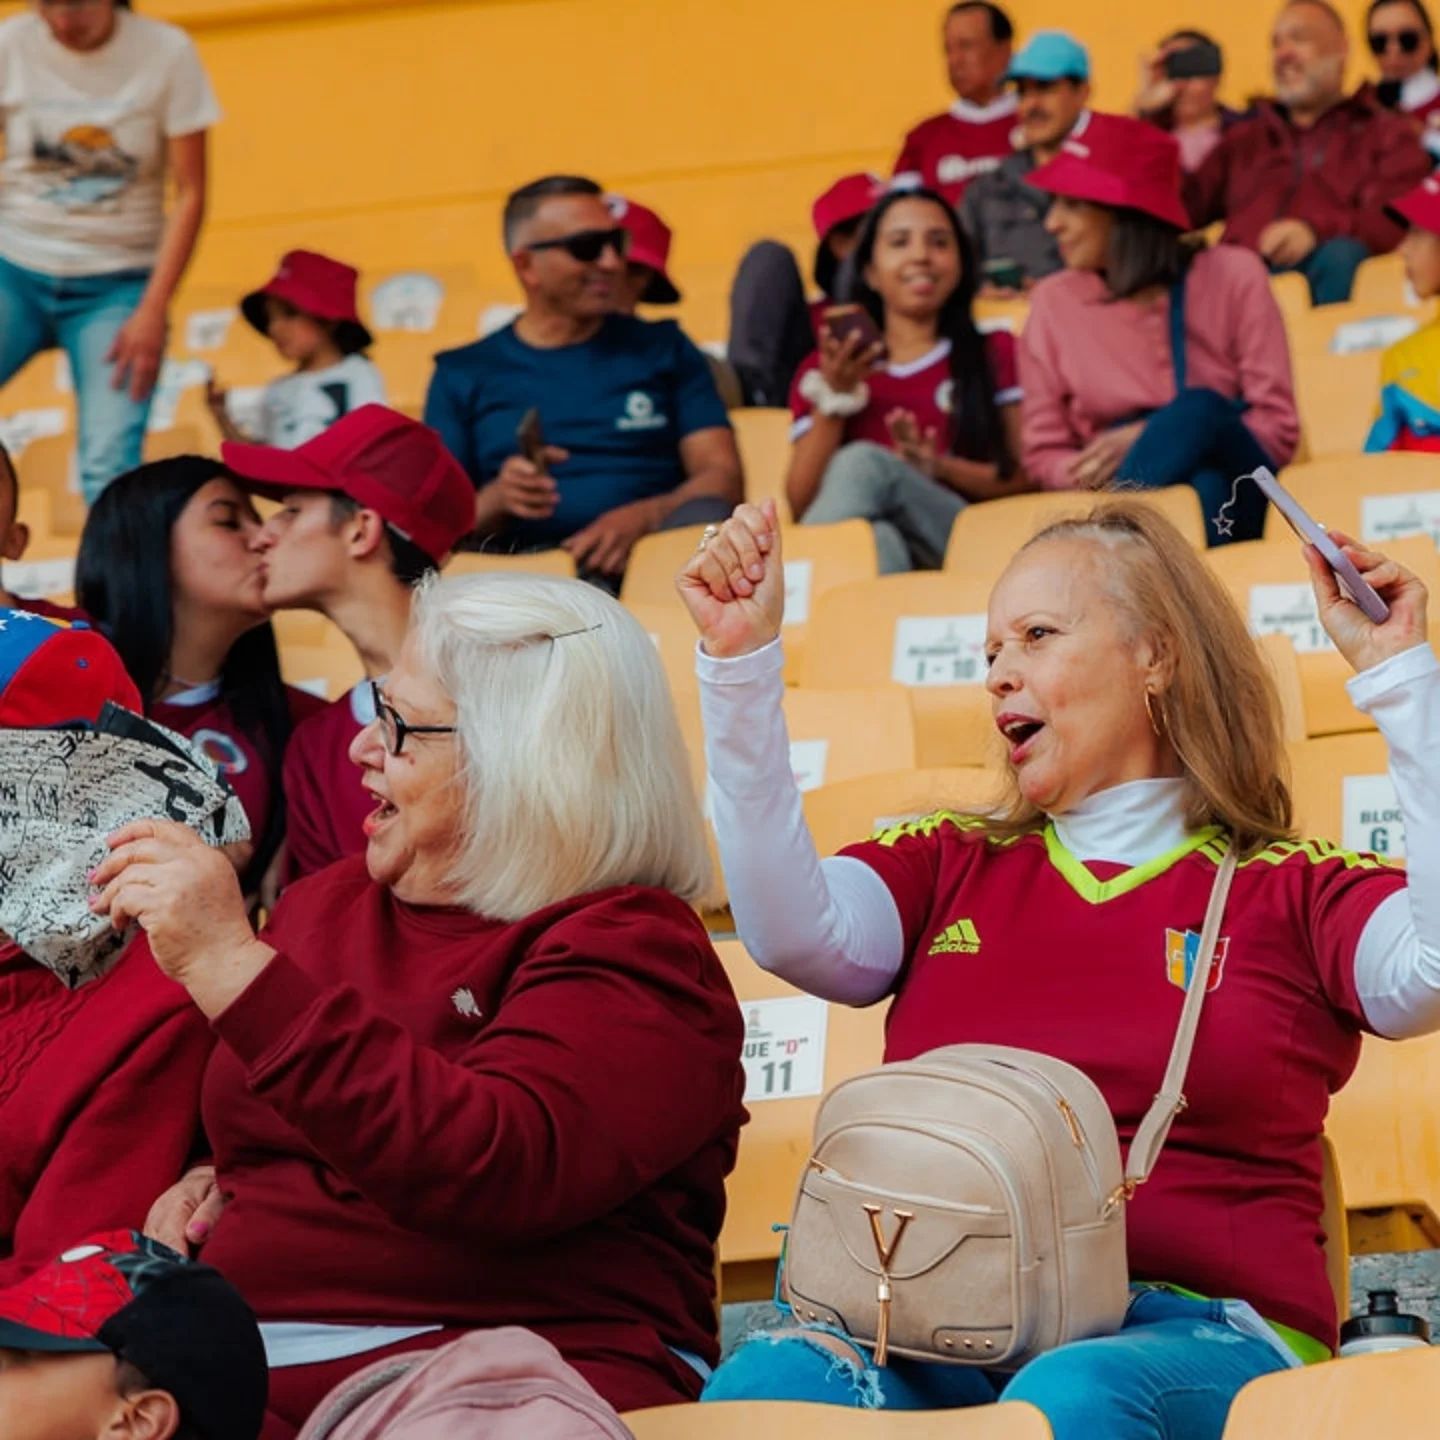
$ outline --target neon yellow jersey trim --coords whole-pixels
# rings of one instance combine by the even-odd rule
[[[1092,904],[1099,904],[1131,892],[1167,871],[1182,860],[1206,846],[1222,834],[1220,827],[1207,827],[1187,837],[1181,845],[1143,864],[1129,869],[1107,881],[1097,880],[1081,861],[1065,848],[1052,823],[1044,827],[1043,836],[1051,863],[1077,894]]]

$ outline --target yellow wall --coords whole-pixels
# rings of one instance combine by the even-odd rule
[[[264,277],[280,250],[300,244],[331,250],[376,274],[406,266],[474,267],[484,300],[506,301],[515,295],[498,242],[498,206],[507,189],[548,170],[579,170],[655,205],[678,230],[674,269],[688,297],[682,315],[698,339],[722,337],[728,280],[744,243],[769,233],[810,248],[808,201],[834,174],[864,165],[887,169],[906,126],[948,102],[936,40],[942,0],[205,0],[136,0],[141,11],[190,26],[221,97],[226,119],[215,133],[213,211],[187,291],[194,303],[214,301]],[[1136,0],[1026,1],[1011,8],[1021,27],[1069,26],[1092,46],[1100,105],[1122,108],[1134,88],[1138,50],[1165,28],[1200,23],[1226,44],[1232,96],[1264,88],[1269,9],[1233,0],[1187,0],[1161,8]]]

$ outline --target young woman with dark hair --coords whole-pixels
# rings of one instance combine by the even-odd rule
[[[122,656],[152,719],[196,741],[226,774],[250,817],[254,849],[241,871],[247,893],[256,890],[285,833],[281,765],[293,724],[323,706],[323,701],[283,685],[275,641],[263,597],[264,557],[257,544],[262,523],[251,501],[219,461],[199,456],[183,456],[147,464],[115,479],[92,507],[81,539],[76,576],[77,599]]]
[[[1185,236],[1189,223],[1180,198],[1180,160],[1175,141],[1142,121],[1098,115],[1080,148],[1068,149],[1029,176],[1031,185],[1056,195],[1045,225],[1057,239],[1065,269],[1036,285],[1018,360],[1024,392],[1023,461],[1029,474],[1046,489],[1100,489],[1117,482],[1140,488],[1189,483],[1200,495],[1211,543],[1259,537],[1266,501],[1253,485],[1235,486],[1236,477],[1260,465],[1279,469],[1294,455],[1299,431],[1285,330],[1261,259],[1236,245],[1207,249]]]
[[[791,390],[794,450],[785,489],[795,518],[809,525],[863,517],[874,527],[881,573],[939,567],[954,518],[967,503],[1025,489],[1016,464],[1020,430],[1013,340],[1007,332],[981,336],[970,313],[977,282],[969,243],[952,209],[934,191],[893,191],[868,214],[856,246],[850,300],[868,316],[884,339],[883,353],[855,330],[841,337],[829,327],[822,330],[819,348],[804,362]]]
[[[1436,46],[1431,16],[1423,0],[1372,0],[1365,17],[1367,45],[1376,61],[1380,75],[1374,89],[1379,101],[1410,116],[1420,131],[1422,142],[1433,159],[1440,150],[1440,77],[1437,73]]]

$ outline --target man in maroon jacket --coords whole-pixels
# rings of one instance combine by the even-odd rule
[[[1356,268],[1367,256],[1394,249],[1403,231],[1385,212],[1386,204],[1424,178],[1431,166],[1410,124],[1362,91],[1346,99],[1342,86],[1348,43],[1342,19],[1326,0],[1293,0],[1280,13],[1271,39],[1275,100],[1258,102],[1252,117],[1234,126],[1187,183],[1186,200],[1197,227],[1225,219],[1224,241],[1256,249],[1274,271],[1297,270],[1306,276],[1315,305],[1348,300]]]

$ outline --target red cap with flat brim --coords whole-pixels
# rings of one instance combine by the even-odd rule
[[[303,313],[336,325],[335,340],[341,350],[351,354],[366,349],[373,343],[373,337],[360,319],[357,301],[358,272],[355,268],[317,252],[294,250],[283,255],[275,274],[264,286],[246,295],[241,302],[241,309],[247,321],[263,335],[268,335],[268,315],[265,299],[270,296],[284,301]]]
[[[668,273],[668,264],[673,232],[657,213],[645,206],[620,195],[606,196],[606,202],[614,218],[629,234],[629,245],[626,257],[627,262],[643,265],[653,273],[640,300],[644,303],[665,305],[676,303],[683,297]]]
[[[1181,165],[1177,141],[1151,124],[1126,117],[1094,113],[1080,132],[1066,139],[1058,155],[1026,176],[1029,185],[1059,196],[1141,212],[1183,231],[1192,229],[1190,218],[1181,198]]]
[[[1429,176],[1415,188],[1394,200],[1385,207],[1388,213],[1401,224],[1440,234],[1440,178]]]
[[[228,441],[221,446],[222,460],[247,490],[276,499],[301,491],[339,492],[374,512],[439,565],[475,523],[475,487],[434,430],[380,404],[368,404],[348,414],[294,450]]]

